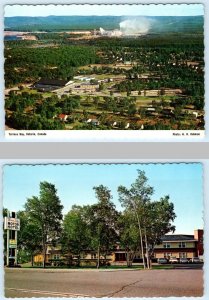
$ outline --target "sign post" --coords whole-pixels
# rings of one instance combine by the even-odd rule
[[[8,212],[7,217],[4,218],[4,229],[7,230],[7,261],[7,266],[12,266],[17,264],[17,231],[21,230],[20,229],[20,219],[17,219],[16,213],[14,212]]]

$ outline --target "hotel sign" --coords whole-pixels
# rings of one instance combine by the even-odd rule
[[[7,217],[5,217],[4,220],[4,229],[13,230],[19,231],[20,229],[20,219],[13,218]]]
[[[17,248],[17,241],[15,240],[9,240],[9,248]]]

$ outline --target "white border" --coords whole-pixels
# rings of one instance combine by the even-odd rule
[[[70,139],[70,141],[87,141],[91,140],[96,141],[121,141],[139,141],[139,139],[147,140],[152,139],[156,139],[156,141],[161,141],[162,139],[173,138],[173,141],[180,139],[186,139],[203,140],[205,132],[202,130],[194,131],[196,130],[183,130],[177,131],[171,130],[135,130],[131,131],[121,130],[110,131],[106,130],[88,130],[84,131],[80,130],[74,130],[70,131],[64,130],[58,130],[54,131],[46,130],[10,130],[5,132],[5,138],[21,141],[19,140],[30,141],[36,139],[43,141],[47,138],[53,139],[55,134],[57,135],[56,140]]]
[[[209,5],[208,1],[200,0],[192,0],[188,1],[176,0],[173,1],[169,0],[149,1],[151,0],[123,0],[119,1],[115,0],[97,0],[99,1],[91,0],[78,0],[70,1],[64,0],[60,1],[52,0],[49,2],[46,0],[37,0],[32,2],[28,0],[24,1],[18,0],[14,1],[6,0],[2,0],[0,7],[2,17],[0,20],[0,48],[1,52],[0,59],[0,75],[3,79],[4,62],[3,53],[3,29],[4,5],[21,4],[47,4],[115,4],[184,4],[203,4],[205,13],[205,24],[204,28],[205,44],[205,120],[205,131],[202,130],[192,131],[201,134],[197,135],[184,134],[190,131],[178,131],[179,135],[174,135],[175,131],[164,130],[140,131],[130,130],[126,131],[100,130],[90,131],[92,130],[76,131],[45,131],[46,135],[39,135],[37,131],[30,131],[30,133],[35,133],[35,135],[29,135],[21,136],[22,130],[18,131],[14,131],[19,134],[16,136],[9,135],[9,131],[4,130],[5,125],[4,118],[4,101],[0,101],[0,142],[20,142],[24,141],[33,142],[51,142],[55,141],[64,142],[74,142],[78,141],[83,142],[116,142],[120,141],[127,142],[154,142],[158,141],[169,142],[205,142],[209,141],[209,117],[207,112],[209,111],[209,90],[206,84],[209,80],[208,69],[209,53],[208,49],[209,41]],[[4,100],[4,83],[2,79],[0,82],[0,98]]]

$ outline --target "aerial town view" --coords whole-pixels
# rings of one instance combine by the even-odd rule
[[[96,5],[89,7],[83,4],[78,10],[78,5],[40,7],[20,6],[6,6],[4,24],[5,62],[5,120],[6,130],[167,130],[204,130],[204,18],[203,5],[199,4],[182,5],[171,5],[167,4],[162,7],[158,5]]]
[[[206,272],[207,263],[204,252],[203,205],[203,167],[201,163],[160,163],[90,164],[45,164],[5,165],[3,181],[4,253],[4,278],[5,296],[10,298],[39,297],[94,297],[98,298],[107,297],[203,297],[203,264]]]

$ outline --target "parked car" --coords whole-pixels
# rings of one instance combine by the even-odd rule
[[[177,258],[175,257],[171,257],[169,260],[170,263],[173,264],[174,264],[179,262]]]
[[[179,262],[183,264],[185,264],[189,262],[190,261],[186,258],[180,258]]]
[[[200,257],[194,257],[191,259],[191,263],[201,263],[202,261],[198,258]]]
[[[168,262],[169,261],[165,258],[159,258],[158,260],[158,264],[167,264]]]

